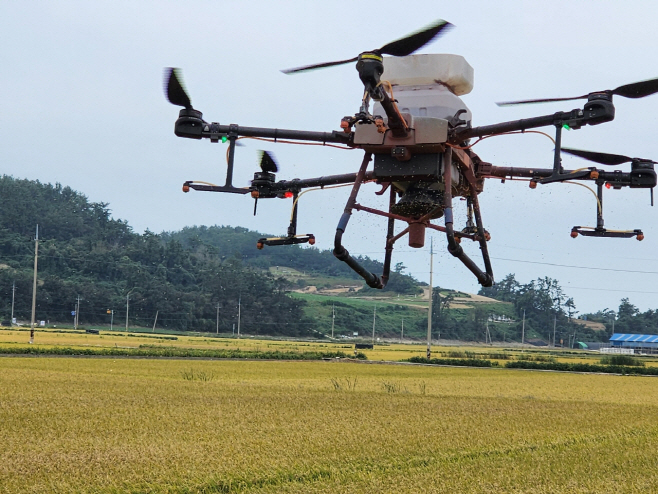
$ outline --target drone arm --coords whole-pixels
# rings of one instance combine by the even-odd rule
[[[553,169],[525,168],[492,166],[490,170],[487,170],[487,176],[492,177],[498,177],[502,179],[509,178],[525,178],[536,179],[549,178],[553,173]],[[604,182],[608,182],[614,187],[631,186],[631,173],[616,171],[606,171],[598,170],[598,179],[590,176],[586,171],[586,176],[580,176],[580,171],[570,170],[564,170],[564,176],[571,175],[573,179],[582,180],[601,180]]]
[[[306,179],[297,179],[289,181],[283,180],[275,183],[275,187],[283,191],[297,188],[299,189],[313,187],[323,187],[333,185],[347,184],[354,183],[357,179],[357,173],[347,173],[349,174],[332,175]],[[366,171],[363,177],[363,182],[368,182],[374,180],[374,173],[371,171]]]
[[[574,116],[573,113],[580,111],[582,114],[582,110],[575,110],[570,113],[560,112],[550,115],[512,121],[489,125],[463,129],[458,129],[455,135],[455,140],[459,142],[474,137],[479,138],[509,132],[519,131],[552,125],[565,120],[573,120]]]
[[[583,109],[575,109],[568,112],[558,112],[554,114],[478,127],[460,129],[456,130],[453,137],[456,143],[472,137],[482,137],[509,132],[520,131],[528,129],[553,125],[558,126],[566,125],[570,128],[577,129],[585,125],[596,125],[614,120],[615,109],[610,98],[606,97],[589,98]]]
[[[196,139],[207,138],[215,142],[224,137],[230,137],[232,133],[236,136],[271,138],[275,140],[282,139],[342,144],[351,145],[349,134],[337,131],[329,132],[321,132],[268,128],[238,126],[237,124],[225,125],[205,122],[201,117],[201,113],[195,111],[196,115],[181,115],[175,125],[175,132],[176,136]]]
[[[379,102],[384,110],[388,118],[388,126],[395,137],[406,137],[409,131],[407,123],[402,117],[396,104],[388,95],[385,91],[380,91],[383,95],[382,99]]]

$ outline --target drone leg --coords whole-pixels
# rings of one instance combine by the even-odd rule
[[[229,140],[229,149],[227,171],[225,187],[232,187],[233,170],[234,164],[235,148],[237,137],[238,136],[237,132],[231,131],[228,136]]]
[[[486,234],[484,229],[476,190],[474,185],[469,182],[469,187],[471,194],[471,199],[475,216],[479,240],[480,246],[487,275],[490,279],[493,285],[493,272],[488,250]]]
[[[603,207],[603,181],[598,181],[597,186],[597,196],[598,200],[597,209],[597,230],[604,230]]]
[[[452,153],[452,149],[448,147],[443,157],[444,167],[444,181],[445,185],[444,200],[444,213],[446,233],[448,242],[448,251],[455,257],[461,260],[464,265],[475,275],[481,285],[487,287],[493,285],[493,277],[486,247],[486,242],[483,229],[474,187],[469,181],[472,197],[475,196],[474,207],[480,240],[480,244],[483,251],[483,255],[487,272],[483,272],[465,253],[455,238],[453,223],[452,192],[451,173]]]
[[[381,279],[384,286],[387,284],[390,274],[390,268],[393,248],[394,228],[394,223],[395,219],[389,216],[388,222],[388,226],[386,242],[384,267]],[[396,202],[396,194],[395,187],[391,186],[390,189],[389,212],[391,211]]]
[[[372,153],[366,153],[363,159],[361,166],[357,175],[349,198],[336,230],[333,253],[336,258],[344,262],[362,277],[370,287],[380,289],[384,288],[385,284],[380,277],[368,271],[356,261],[342,245],[342,236],[345,231],[355,204],[360,187],[365,177],[366,171],[368,164],[371,161]]]
[[[292,237],[296,235],[297,219],[298,204],[297,200],[298,196],[298,192],[296,190],[293,194],[293,204],[294,204],[292,213],[291,217],[291,221],[287,232],[289,237]]]
[[[562,125],[555,125],[556,129],[555,148],[554,155],[553,176],[557,176],[561,175],[563,171],[561,163],[561,145]]]

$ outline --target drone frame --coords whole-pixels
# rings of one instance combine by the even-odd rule
[[[487,243],[490,237],[483,225],[478,198],[486,178],[527,178],[534,189],[539,184],[559,183],[576,180],[593,181],[597,184],[597,227],[572,227],[571,236],[632,237],[643,240],[642,230],[608,230],[603,225],[603,187],[650,188],[653,206],[653,190],[657,181],[653,161],[634,159],[631,173],[616,170],[609,172],[592,167],[576,170],[563,170],[561,155],[562,130],[610,122],[616,117],[612,97],[639,98],[658,92],[658,79],[624,85],[612,90],[599,91],[576,97],[510,102],[503,105],[587,99],[583,107],[564,112],[476,127],[460,119],[461,110],[443,122],[444,139],[417,142],[411,126],[413,117],[400,111],[393,97],[385,89],[381,77],[384,71],[382,55],[405,56],[414,52],[452,26],[441,19],[427,28],[371,51],[367,51],[349,59],[295,68],[283,72],[288,74],[355,62],[364,91],[360,109],[354,116],[342,117],[341,131],[323,132],[223,125],[204,121],[202,113],[194,109],[175,69],[167,69],[164,91],[172,104],[183,106],[175,125],[175,134],[180,137],[229,143],[226,180],[223,186],[191,181],[185,182],[182,189],[252,195],[255,200],[254,215],[259,197],[267,198],[292,196],[294,201],[287,237],[260,238],[257,247],[306,243],[315,244],[313,234],[300,235],[296,234],[299,193],[305,188],[352,184],[352,189],[336,230],[333,253],[361,276],[373,288],[384,288],[389,278],[393,247],[396,241],[408,234],[411,247],[423,247],[426,228],[446,233],[449,254],[457,258],[474,274],[481,286],[492,286],[494,279]],[[236,142],[241,137],[293,141],[302,141],[364,149],[365,154],[358,172],[313,178],[276,181],[274,174],[262,167],[264,173],[256,173],[250,187],[240,188],[232,185]],[[471,150],[470,139],[522,132],[546,126],[555,127],[555,150],[552,169],[497,167],[483,161]],[[379,276],[366,270],[343,246],[342,239],[354,209],[388,218],[383,273]],[[428,183],[443,183],[443,190],[408,216],[399,214],[401,209],[395,208],[398,194],[405,198],[409,190],[401,190],[401,182],[417,184],[418,189],[429,191]],[[374,180],[383,186],[380,195],[390,188],[389,211],[382,211],[358,204],[357,198],[361,185]],[[455,232],[452,201],[454,193],[466,197],[468,204],[469,218],[465,229]],[[462,238],[478,241],[484,264],[484,271],[465,253],[460,244]],[[391,137],[363,141],[355,139],[358,129],[372,125],[378,133]],[[372,171],[366,170],[374,154],[379,158],[388,154],[389,161]],[[405,168],[400,163],[408,162],[414,154],[430,156],[427,162]],[[454,164],[466,183],[453,192],[452,171]],[[369,114],[370,100],[379,102],[387,117]],[[445,226],[432,224],[430,219],[443,213]],[[395,235],[395,220],[407,222],[408,226]],[[597,161],[580,153],[580,157]],[[414,203],[413,195],[406,203]]]

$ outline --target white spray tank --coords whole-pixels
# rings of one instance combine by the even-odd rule
[[[384,57],[384,72],[382,76],[382,81],[389,81],[392,86],[394,98],[398,101],[398,106],[403,113],[409,113],[414,116],[424,116],[444,119],[448,119],[454,116],[458,110],[463,109],[467,111],[460,116],[461,120],[470,121],[472,117],[470,110],[459,97],[470,92],[473,88],[474,70],[462,56],[449,54],[421,54],[402,57]],[[375,102],[372,115],[386,115],[380,104]]]

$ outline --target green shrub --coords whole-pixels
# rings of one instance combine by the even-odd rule
[[[535,355],[525,354],[521,354],[516,357],[518,361],[526,361],[549,362],[556,362],[555,356],[547,355]]]
[[[615,365],[644,367],[645,363],[638,359],[634,358],[630,355],[609,355],[601,358],[600,363],[604,365]]]
[[[326,351],[286,352],[277,350],[273,351],[246,350],[234,349],[200,349],[167,347],[143,346],[139,348],[90,348],[52,347],[30,346],[28,347],[6,347],[0,348],[0,354],[45,355],[88,355],[148,357],[171,357],[188,358],[192,357],[211,358],[286,360],[317,360],[339,358],[349,358],[349,355],[341,351]],[[362,354],[357,354],[356,358],[366,360],[366,355]]]
[[[411,357],[408,361],[413,363],[417,363],[439,365],[461,366],[478,367],[492,367],[492,361],[474,358],[460,359],[443,359],[433,358],[428,360],[426,357],[415,356],[417,357]]]
[[[619,374],[658,375],[658,367],[648,367],[646,368],[634,366],[612,365],[601,365],[581,363],[564,363],[558,362],[544,363],[524,361],[512,361],[505,364],[506,368],[534,369],[537,370],[551,370],[569,372],[589,372]]]

